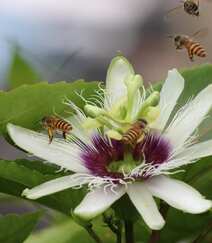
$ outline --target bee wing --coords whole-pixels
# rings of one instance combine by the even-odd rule
[[[169,21],[169,18],[172,13],[173,15],[173,11],[174,13],[177,9],[178,10],[182,9],[183,6],[182,5],[178,5],[178,6],[167,11],[165,15],[164,16],[164,21],[167,22]]]
[[[199,30],[192,34],[192,37],[199,38],[203,38],[207,36],[209,31],[208,32],[208,28],[203,28]]]
[[[167,16],[174,12],[175,11],[180,9],[184,7],[182,5],[178,5],[178,6],[167,11],[166,16]]]
[[[173,39],[175,36],[176,35],[170,34],[165,36],[167,37],[165,38]]]

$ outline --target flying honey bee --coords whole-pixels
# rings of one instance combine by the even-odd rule
[[[186,1],[181,1],[182,5],[180,5],[168,11],[168,15],[174,11],[178,9],[183,8],[186,13],[192,16],[197,16],[197,18],[200,14],[199,0],[198,1],[192,0],[184,0]]]
[[[138,141],[142,141],[142,140],[145,136],[146,135],[147,121],[143,119],[140,119],[133,124],[132,124],[131,128],[130,128],[123,134],[122,138],[122,142],[127,145],[135,146]]]
[[[47,117],[43,117],[42,121],[42,125],[46,130],[47,128],[49,139],[49,145],[52,142],[53,138],[55,132],[62,132],[63,138],[66,139],[66,135],[72,130],[72,128],[71,124],[64,120],[58,117],[54,116],[45,116]]]
[[[186,35],[182,35],[168,36],[168,37],[173,39],[174,40],[174,44],[177,50],[183,49],[187,49],[188,55],[191,61],[193,61],[194,56],[203,57],[201,58],[206,57],[207,54],[205,48],[198,42],[193,39],[196,36],[201,34],[205,34],[206,33],[206,29],[204,29],[196,32],[190,37]]]

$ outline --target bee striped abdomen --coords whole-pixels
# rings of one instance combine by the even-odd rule
[[[206,52],[205,50],[199,43],[195,42],[196,43],[192,43],[189,49],[190,49],[190,51],[191,55],[195,55],[201,57],[206,57]]]
[[[57,120],[55,126],[57,129],[68,132],[68,130],[69,132],[72,128],[71,124],[70,124],[67,122],[61,119],[62,120]]]
[[[185,12],[186,12],[191,15],[199,16],[199,5],[193,1],[189,0],[188,0],[184,2],[184,8]]]
[[[124,144],[129,144],[133,145],[136,141],[137,142],[138,139],[140,135],[140,131],[136,130],[138,129],[132,128],[129,130],[123,135],[122,140]]]

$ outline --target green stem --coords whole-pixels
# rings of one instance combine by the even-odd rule
[[[159,242],[160,238],[160,235],[161,231],[159,231],[153,230],[148,243],[155,243]],[[167,214],[168,212],[169,206],[166,204],[162,202],[159,204],[161,205],[160,208],[160,212],[164,219],[166,219]]]
[[[133,226],[133,222],[131,221],[126,220],[125,223],[125,241],[126,239],[125,243],[132,243],[136,242],[134,240],[134,233]]]
[[[199,234],[198,237],[193,241],[192,242],[192,243],[196,243],[203,242],[203,241],[210,232],[211,234],[212,225],[212,221],[207,228],[206,227],[206,231],[205,229],[201,234],[200,232],[200,236]]]
[[[160,238],[160,231],[152,231],[151,237],[150,238],[149,243],[155,243],[159,242]]]
[[[84,228],[93,240],[97,243],[102,243],[101,239],[99,237],[93,229],[93,226],[91,222],[89,221],[85,221],[78,217],[72,212],[74,211],[71,211],[72,216],[74,221],[79,225]]]
[[[92,228],[92,225],[89,225],[85,227],[86,230],[92,239],[97,243],[102,243],[101,239],[99,237]]]
[[[117,235],[117,239],[116,243],[121,243],[122,241],[122,223],[120,220],[118,223],[117,221],[117,226],[118,230]]]
[[[121,243],[122,241],[122,224],[120,220],[119,220],[115,223],[113,222],[113,218],[111,217],[109,217],[104,214],[103,213],[103,217],[104,221],[113,233],[116,234],[116,243]]]

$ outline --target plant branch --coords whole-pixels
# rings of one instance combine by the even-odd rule
[[[85,221],[78,217],[72,212],[74,211],[71,211],[72,217],[75,222],[79,225],[84,228],[93,240],[97,243],[102,243],[101,239],[99,237],[93,229],[93,226],[91,222],[89,221]]]
[[[133,222],[131,221],[127,221],[126,219],[125,224],[125,236],[126,242],[124,243],[132,243],[136,242],[134,241],[134,237]]]
[[[159,242],[160,238],[160,235],[161,231],[157,231],[153,230],[149,240],[149,243],[155,243]],[[168,211],[169,207],[168,204],[165,203],[161,201],[160,206],[160,212],[164,219],[166,219],[166,218]]]
[[[113,222],[113,220],[112,216],[108,216],[105,214],[103,214],[103,219],[104,221],[113,233],[116,234],[116,243],[121,243],[122,241],[122,224],[120,220],[116,220],[116,222]]]
[[[198,243],[203,241],[203,238],[204,240],[206,236],[211,232],[212,226],[212,221],[207,228],[202,232],[198,235],[198,237],[193,241],[191,242],[194,243]]]
[[[121,243],[122,241],[122,223],[123,222],[119,221],[117,223],[118,232],[117,233],[117,239],[116,243]]]
[[[101,239],[99,237],[95,232],[92,227],[92,224],[90,224],[84,227],[92,239],[97,243],[102,243]]]

